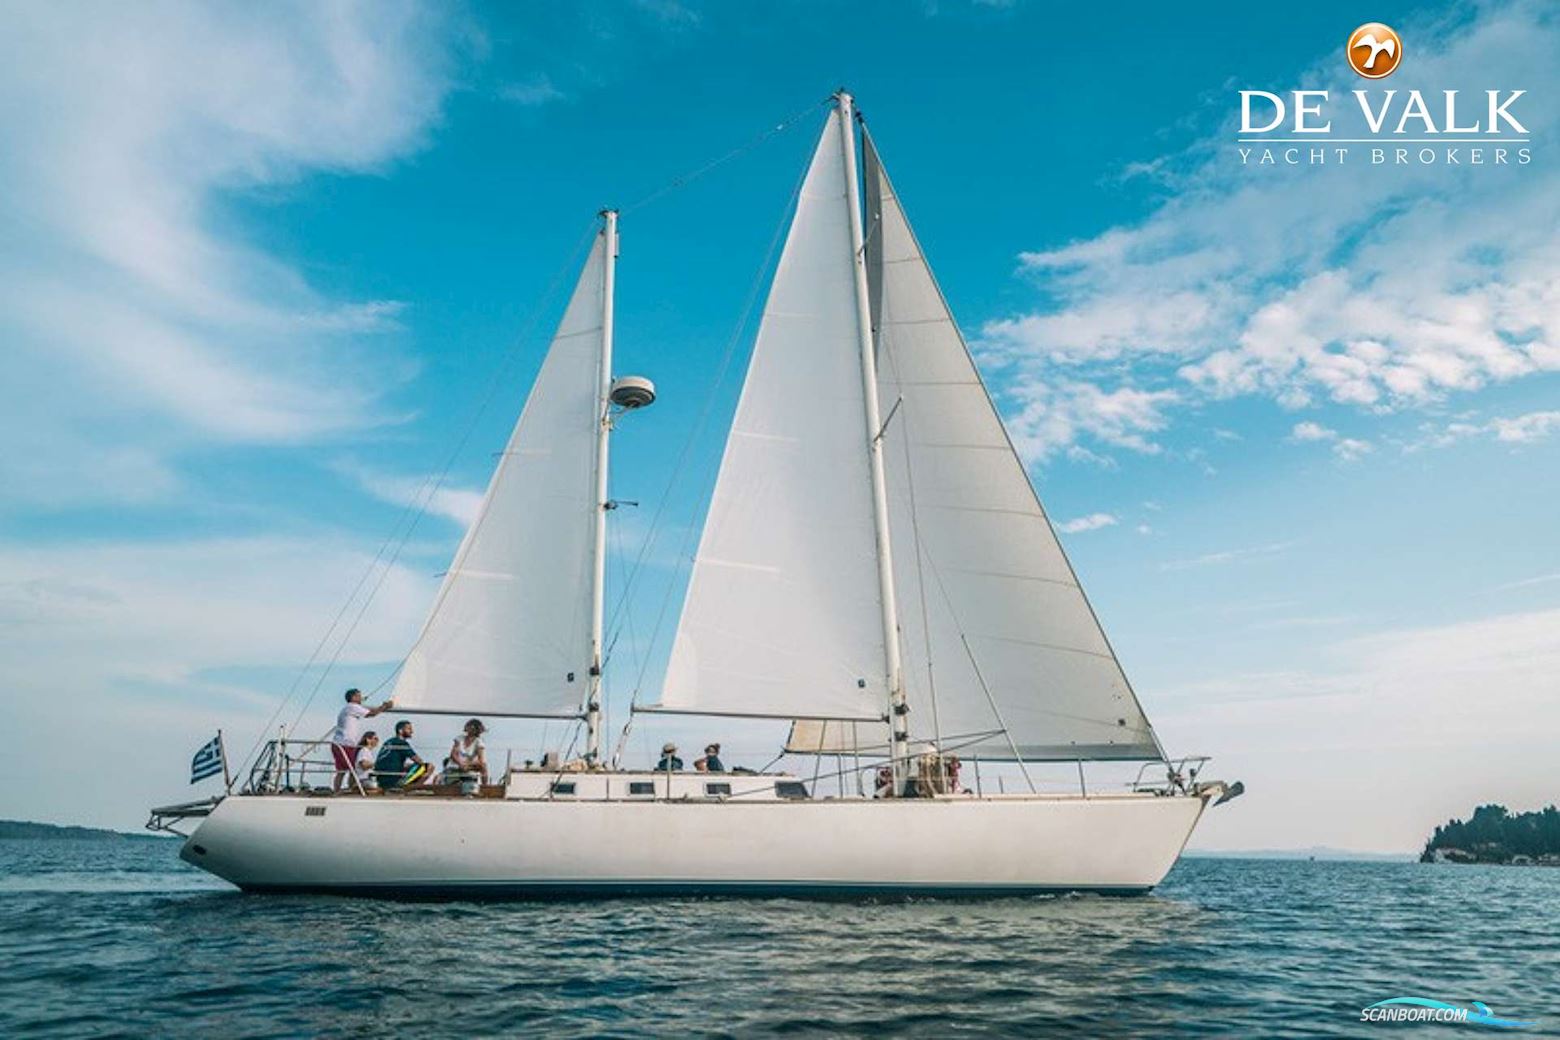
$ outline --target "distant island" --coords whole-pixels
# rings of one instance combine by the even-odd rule
[[[111,830],[78,826],[64,826],[26,821],[0,820],[0,840],[131,840],[162,839],[161,835],[128,833]]]
[[[1279,849],[1203,849],[1189,848],[1182,854],[1189,858],[1247,859],[1305,860],[1337,862],[1351,861],[1368,862],[1412,862],[1416,856],[1411,852],[1387,852],[1354,850],[1325,846],[1312,846],[1301,848]]]
[[[1560,866],[1560,811],[1553,804],[1540,811],[1512,814],[1502,805],[1491,804],[1477,807],[1468,821],[1454,819],[1436,828],[1420,857],[1421,862],[1438,862]]]

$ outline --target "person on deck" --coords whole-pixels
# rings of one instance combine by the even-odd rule
[[[474,774],[480,776],[482,784],[488,782],[488,770],[485,758],[485,749],[481,739],[486,727],[479,719],[472,718],[465,723],[462,736],[456,739],[445,762],[445,775],[447,780],[458,778],[461,774]]]
[[[333,779],[333,791],[339,793],[349,773],[354,770],[362,731],[362,721],[387,711],[393,707],[393,700],[387,700],[374,708],[363,704],[363,696],[360,690],[354,688],[346,691],[344,696],[346,703],[338,715],[337,723],[331,739],[333,764],[335,768]]]
[[[656,767],[656,771],[681,771],[684,767],[683,761],[676,755],[677,749],[675,744],[670,742],[663,745],[661,758]]]
[[[378,786],[385,790],[399,789],[418,785],[427,781],[432,775],[432,768],[416,754],[409,741],[414,731],[413,723],[409,720],[403,720],[395,726],[395,735],[385,743],[376,757],[374,770]]]
[[[368,731],[363,734],[361,742],[357,750],[356,767],[355,771],[358,784],[365,790],[376,788],[374,773],[376,755],[380,741],[375,731]]]
[[[719,757],[720,743],[711,743],[705,747],[703,756],[695,761],[694,766],[695,770],[702,772],[724,772],[725,768]]]

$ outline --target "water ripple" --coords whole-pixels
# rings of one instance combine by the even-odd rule
[[[3,842],[0,853],[0,1036],[268,1037],[373,1035],[488,1036],[802,1035],[1359,1036],[1359,1008],[1386,997],[1411,994],[1461,1002],[1482,999],[1501,1013],[1560,1027],[1560,871],[1365,863],[1193,860],[1180,864],[1157,894],[1135,900],[1080,896],[982,901],[819,903],[791,900],[681,900],[527,904],[398,903],[318,897],[245,897],[177,862],[171,843]],[[1415,1026],[1416,1035],[1455,1035],[1454,1028]]]

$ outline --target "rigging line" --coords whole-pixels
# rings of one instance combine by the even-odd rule
[[[620,216],[632,213],[687,185],[722,165],[756,148],[787,130],[820,108],[833,103],[833,95],[818,102],[814,103],[790,116],[747,142],[687,173],[674,178],[648,195],[620,210]]]
[[[398,516],[395,523],[362,573],[302,667],[297,673],[287,692],[280,701],[265,725],[259,732],[254,743],[239,761],[239,773],[258,752],[270,731],[293,698],[351,606],[379,564],[389,546],[394,542],[401,527],[412,516],[421,487]],[[423,483],[432,479],[430,474]]]
[[[644,648],[640,645],[634,628],[632,612],[628,612],[623,619],[623,624],[614,630],[603,654],[601,665],[603,716],[601,727],[603,731],[611,731],[611,718],[609,708],[613,702],[612,698],[617,687],[609,685],[609,679],[615,675],[615,670],[609,670],[608,665],[613,659],[617,643],[621,635],[627,635],[626,651],[631,661],[644,652]],[[628,565],[626,560],[625,541],[619,525],[614,525],[609,529],[614,542],[613,558],[620,580],[626,583]]]
[[[299,708],[290,728],[296,728],[318,694],[355,633],[360,623],[395,565],[431,500],[431,494],[428,501],[423,502],[391,554],[383,563],[377,579],[368,593],[361,601],[357,612],[316,681],[308,696]]]
[[[617,644],[622,636],[626,634],[628,638],[626,652],[632,656],[636,649],[636,642],[632,627],[632,615],[625,612],[621,618],[615,613],[608,625],[602,655],[601,667],[605,676],[608,664],[613,660]],[[609,537],[612,541],[611,557],[615,571],[615,578],[619,584],[626,585],[629,579],[629,566],[624,538],[619,525],[609,525]]]
[[[986,696],[1019,767],[1032,793],[1037,793],[1034,782],[999,709],[986,684],[976,660],[962,632],[961,639],[981,687]]]
[[[519,345],[530,338],[569,271],[578,265],[578,256],[599,232],[593,220],[588,229],[575,244],[567,259],[557,270],[523,323],[511,346],[505,353],[455,444],[420,500],[414,499],[415,510],[405,531],[401,533],[391,557],[346,634],[295,719],[295,727],[324,683],[404,548],[473,435],[480,421],[507,380],[520,355]],[[447,588],[442,590],[432,609],[436,610],[447,593]],[[375,690],[381,689],[389,680],[388,676]],[[482,521],[480,515],[473,528]]]
[[[679,452],[671,477],[652,518],[650,529],[613,616],[623,610],[635,581],[641,573],[650,548],[660,529],[660,523],[678,479],[688,471],[692,449],[708,426],[720,388],[724,384],[763,288],[766,275],[771,271],[810,167],[810,156],[805,162],[782,211],[763,259],[756,269],[737,323],[725,346],[722,359],[699,416]],[[659,637],[677,582],[669,580],[656,619],[645,643],[646,649],[631,697],[631,705],[637,703],[650,662],[650,649]],[[682,561],[692,556],[698,525],[690,520],[675,558],[680,569]]]

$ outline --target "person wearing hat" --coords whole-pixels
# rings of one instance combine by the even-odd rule
[[[705,747],[703,756],[695,761],[694,767],[697,771],[706,772],[725,772],[724,766],[719,757],[720,743],[711,743]]]
[[[683,762],[676,754],[677,748],[675,744],[669,742],[663,745],[661,758],[656,767],[656,771],[681,771],[684,767]]]

